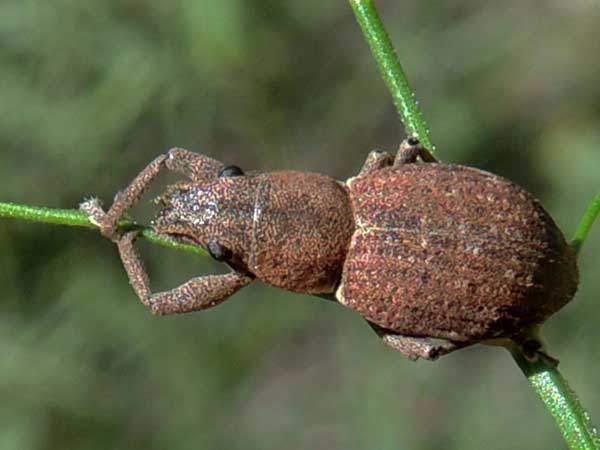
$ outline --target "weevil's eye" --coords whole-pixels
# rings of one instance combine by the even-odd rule
[[[215,242],[211,242],[207,244],[207,249],[211,257],[220,262],[225,262],[231,259],[232,255],[232,251],[224,246]]]
[[[220,171],[218,176],[221,177],[227,177],[242,176],[245,174],[244,173],[240,167],[234,165],[230,165],[225,167]]]
[[[408,138],[407,141],[409,145],[414,146],[419,145],[420,142],[419,139],[413,136],[412,136]]]

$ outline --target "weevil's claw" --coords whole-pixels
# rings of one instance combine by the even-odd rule
[[[96,226],[100,227],[106,214],[102,207],[102,202],[99,198],[95,197],[90,197],[81,202],[79,206],[79,210],[87,215],[90,222]]]
[[[88,215],[89,221],[100,229],[101,234],[116,243],[120,240],[121,236],[117,229],[118,224],[112,223],[107,223],[107,215],[102,206],[102,201],[96,197],[92,197],[84,200],[79,206],[79,210]]]
[[[543,347],[542,342],[536,339],[529,339],[520,344],[520,345],[523,356],[531,363],[534,363],[542,359],[548,364],[553,367],[557,367],[559,363],[559,360],[551,356],[547,353]]]
[[[540,358],[544,359],[547,363],[553,367],[557,367],[558,366],[560,362],[558,359],[551,356],[546,352],[544,351],[540,351],[538,352],[539,358]]]
[[[551,356],[547,353],[541,333],[541,326],[538,325],[526,330],[511,338],[513,349],[512,351],[517,350],[529,363],[535,363],[540,360],[544,361],[547,365],[554,367],[558,366],[559,360]]]

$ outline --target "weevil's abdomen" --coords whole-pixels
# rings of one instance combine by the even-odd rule
[[[347,187],[333,178],[319,174],[291,171],[283,171],[256,175],[257,188],[249,265],[249,269],[262,281],[287,290],[305,293],[332,293],[339,282],[346,253],[354,228],[353,216]]]
[[[540,323],[567,303],[577,290],[578,278],[575,256],[558,227],[535,198],[510,181],[486,172],[464,166],[435,164],[408,164],[351,180],[350,188],[357,229],[352,238],[338,295],[339,300],[379,326],[404,335],[437,337],[470,342],[491,338],[510,336],[532,325]]]

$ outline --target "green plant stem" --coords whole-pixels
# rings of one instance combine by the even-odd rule
[[[42,207],[38,207],[6,202],[0,202],[0,218],[8,218],[19,219],[61,225],[90,228],[98,228],[95,224],[91,222],[86,214],[74,209],[57,209]],[[205,256],[206,252],[201,248],[196,246],[178,243],[157,234],[151,228],[138,225],[130,221],[124,220],[119,223],[119,230],[123,231],[136,229],[140,229],[140,236],[154,244],[160,245]]]
[[[579,252],[589,233],[593,224],[600,212],[600,193],[598,193],[589,205],[582,218],[571,241],[571,245],[577,254]]]
[[[591,421],[587,412],[583,409],[577,396],[572,390],[558,369],[556,365],[542,357],[535,362],[528,361],[518,349],[512,348],[511,353],[516,362],[530,382],[534,390],[556,422],[569,448],[575,450],[596,450],[600,444],[596,430]]]
[[[510,350],[513,357],[556,422],[565,440],[571,449],[586,450],[597,450],[599,447],[597,435],[588,415],[582,407],[577,396],[569,387],[566,381],[559,372],[556,366],[541,358],[536,362],[528,361],[519,350],[515,348]],[[349,0],[352,7],[385,81],[389,88],[401,118],[409,132],[417,136],[426,147],[431,148],[428,131],[421,113],[414,99],[414,95],[409,85],[404,72],[378,14],[372,0]],[[578,228],[572,245],[578,252],[592,224],[600,210],[600,193],[588,209]]]
[[[372,0],[349,0],[350,4],[377,63],[384,80],[387,85],[397,109],[408,133],[418,138],[432,153],[435,149],[430,140],[429,132],[422,114],[417,105],[415,97],[388,35],[382,23]]]

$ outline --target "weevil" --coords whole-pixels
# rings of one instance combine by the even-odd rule
[[[120,194],[105,214],[98,201],[88,201],[81,206],[104,234],[116,243],[134,293],[156,314],[184,313],[213,307],[256,280],[291,291],[332,298],[363,316],[385,343],[413,359],[432,359],[473,344],[521,340],[572,299],[579,281],[575,255],[552,218],[532,195],[505,178],[471,167],[439,163],[414,137],[404,140],[395,156],[383,151],[371,151],[359,173],[344,183],[326,175],[294,171],[244,173],[238,166],[226,166],[210,157],[176,148],[154,159]],[[229,274],[199,276],[167,292],[151,293],[147,274],[134,245],[138,231],[118,232],[117,222],[140,198],[163,167],[179,173],[189,180],[169,187],[159,198],[161,208],[152,224],[155,231],[166,238],[206,249],[213,258],[230,266]],[[537,351],[540,344],[529,345]]]

